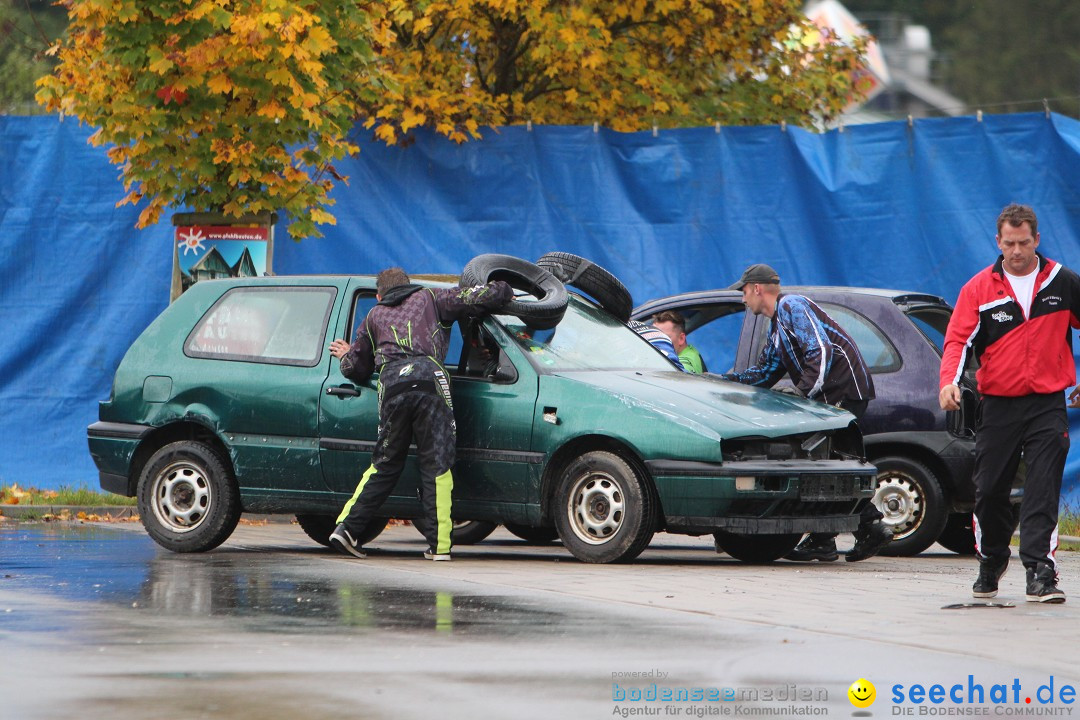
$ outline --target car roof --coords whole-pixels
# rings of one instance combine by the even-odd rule
[[[786,285],[781,287],[785,293],[803,294],[810,296],[830,294],[872,296],[887,299],[899,304],[914,304],[919,303],[949,305],[942,297],[924,292],[893,289],[845,286],[834,286]],[[651,308],[670,304],[676,301],[684,303],[721,297],[741,297],[741,291],[724,288],[694,291],[676,294],[647,301],[634,309],[633,315],[637,315]]]

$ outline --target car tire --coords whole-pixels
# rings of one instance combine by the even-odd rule
[[[472,545],[481,542],[493,533],[498,526],[496,523],[485,521],[464,521],[454,524],[452,531],[452,545]]]
[[[535,262],[538,266],[547,270],[566,285],[577,288],[593,298],[604,309],[623,322],[627,322],[630,318],[633,306],[632,296],[625,286],[612,273],[584,258],[566,252],[551,252],[543,255]]]
[[[140,475],[137,489],[138,507],[142,523],[150,536],[160,545],[175,552],[203,552],[214,549],[227,539],[235,529],[241,513],[239,492],[231,469],[213,448],[201,442],[186,440],[167,444],[151,455]]]
[[[877,487],[872,501],[884,517],[884,521],[894,532],[895,538],[879,552],[882,556],[915,556],[930,547],[940,536],[948,518],[944,493],[938,480],[931,470],[920,462],[901,456],[888,456],[871,459],[877,469]]]
[[[297,514],[296,519],[302,530],[314,541],[326,547],[331,547],[329,537],[336,527],[338,523],[335,515],[323,515]],[[388,524],[389,518],[373,518],[365,530],[357,539],[361,547],[378,537]]]
[[[949,515],[944,529],[938,538],[937,542],[947,549],[960,555],[972,556],[976,554],[973,525],[973,512],[953,513]],[[1019,524],[1021,504],[1017,503],[1012,504],[1013,526],[1014,531]]]
[[[965,513],[952,513],[948,516],[945,526],[936,541],[948,550],[960,555],[970,556],[976,553],[973,526],[973,512]]]
[[[763,564],[770,563],[783,557],[792,551],[798,544],[802,537],[802,533],[774,534],[746,534],[720,530],[713,534],[717,552],[723,552],[740,561],[753,564]]]
[[[535,296],[535,300],[512,299],[502,312],[518,317],[529,327],[540,330],[554,328],[565,314],[568,298],[564,284],[548,271],[526,260],[512,256],[497,254],[481,254],[469,261],[462,271],[460,282],[462,286],[473,286],[496,280],[506,281],[513,288],[525,291]]]
[[[563,470],[557,487],[555,521],[559,536],[567,549],[579,560],[589,563],[608,563],[627,562],[638,556],[650,542],[655,531],[654,501],[647,479],[620,456],[606,451],[590,451],[574,459]]]
[[[537,545],[546,545],[558,540],[559,536],[557,529],[553,527],[539,527],[510,523],[506,523],[504,526],[510,533],[530,544]]]

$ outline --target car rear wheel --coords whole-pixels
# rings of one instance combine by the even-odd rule
[[[239,493],[231,470],[211,446],[197,441],[178,441],[163,446],[150,457],[140,476],[137,493],[140,518],[149,535],[160,545],[175,552],[204,552],[217,547],[231,535],[241,515]]]
[[[945,497],[939,482],[933,473],[922,463],[900,456],[888,456],[872,460],[878,470],[876,491],[872,501],[883,515],[883,521],[894,533],[894,539],[879,554],[890,556],[911,556],[919,554],[935,542],[941,534],[947,520]]]
[[[470,545],[478,543],[482,541],[492,534],[498,526],[496,523],[484,521],[464,521],[460,522],[455,522],[452,531],[452,545]]]
[[[534,545],[549,544],[558,539],[559,535],[557,529],[552,527],[536,527],[511,523],[503,525],[510,533],[527,542]]]
[[[295,516],[302,530],[314,541],[326,547],[331,547],[329,537],[337,525],[336,515],[321,515],[299,514]],[[389,522],[389,518],[372,518],[367,527],[357,540],[361,546],[370,542],[380,535]]]
[[[770,563],[783,557],[796,547],[802,538],[802,534],[745,534],[720,530],[713,535],[718,552],[725,552],[732,557],[743,562],[757,564]]]
[[[607,451],[591,451],[576,458],[563,470],[557,492],[556,527],[564,545],[578,560],[591,563],[629,562],[647,547],[655,531],[653,499],[646,479],[621,457]]]

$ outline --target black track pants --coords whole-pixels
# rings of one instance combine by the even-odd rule
[[[1056,566],[1054,555],[1057,545],[1057,528],[1061,486],[1066,456],[1069,449],[1068,423],[1063,392],[1015,397],[984,396],[980,402],[976,436],[976,459],[974,477],[976,488],[975,525],[976,548],[981,557],[1000,558],[1008,555],[1013,526],[1009,496],[1022,454],[1027,470],[1020,521],[1020,557],[1026,568],[1042,562]]]
[[[404,468],[410,443],[415,439],[420,475],[420,493],[426,521],[417,524],[432,550],[440,554],[449,553],[451,546],[451,493],[453,484],[451,468],[455,458],[456,430],[447,386],[445,396],[440,386],[435,390],[415,390],[407,391],[384,400],[380,408],[380,426],[371,466],[364,474],[353,496],[338,518],[354,536],[363,532],[375,513],[392,492]]]

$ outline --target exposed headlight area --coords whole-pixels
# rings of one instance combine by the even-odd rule
[[[825,432],[793,435],[779,438],[741,438],[722,441],[722,457],[724,462],[741,462],[755,460],[824,460],[831,456],[833,438]]]

